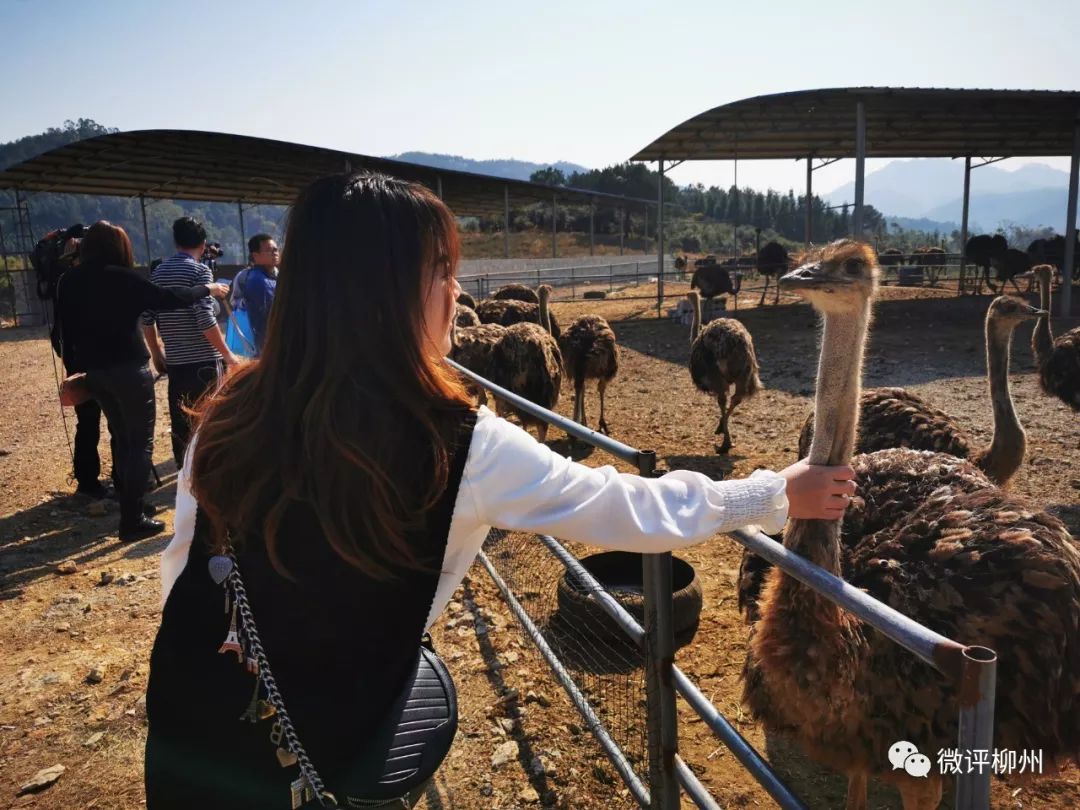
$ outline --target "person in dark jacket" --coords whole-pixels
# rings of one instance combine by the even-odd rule
[[[454,322],[459,246],[455,216],[428,188],[378,174],[322,177],[300,193],[292,206],[276,296],[259,362],[240,365],[196,410],[194,429],[177,486],[176,534],[162,556],[163,615],[150,660],[145,784],[147,810],[296,807],[300,746],[339,806],[375,807],[342,793],[343,776],[379,727],[417,662],[421,636],[443,611],[493,525],[631,551],[657,552],[705,541],[718,532],[753,523],[777,532],[787,517],[840,517],[853,490],[851,467],[811,467],[801,461],[781,473],[759,470],[746,480],[714,481],[697,472],[677,471],[650,479],[574,463],[470,399],[458,374],[445,361]],[[220,555],[233,552],[265,658],[259,662],[248,620],[226,605]],[[285,740],[264,688],[271,676],[296,733]],[[418,788],[380,807],[411,806]]]
[[[73,446],[73,476],[76,482],[76,494],[99,500],[109,497],[113,493],[100,481],[101,465],[98,449],[102,413],[100,405],[96,400],[90,399],[74,407],[76,425]],[[55,351],[61,358],[67,376],[87,371],[71,358],[64,357],[60,338],[59,323],[55,318],[50,337]],[[69,257],[70,265],[64,274],[78,271],[78,245],[74,244]],[[113,444],[110,436],[110,447]]]
[[[123,229],[103,220],[90,227],[80,246],[80,265],[77,271],[65,274],[58,285],[56,308],[57,331],[65,364],[70,368],[86,371],[86,385],[105,414],[113,440],[113,477],[120,503],[119,541],[129,542],[160,533],[165,525],[146,516],[144,498],[151,469],[156,406],[153,378],[147,364],[149,356],[139,328],[139,316],[147,309],[167,310],[188,306],[211,294],[223,298],[229,288],[219,284],[167,289],[154,284],[135,273],[131,242]]]

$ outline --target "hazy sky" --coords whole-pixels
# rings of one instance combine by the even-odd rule
[[[0,143],[84,116],[123,130],[154,128],[204,129],[268,137],[382,156],[412,150],[548,162],[567,160],[595,168],[621,161],[681,121],[715,106],[758,94],[824,87],[862,85],[1001,88],[1080,89],[1080,2],[1073,0],[869,3],[861,2],[674,2],[647,4],[624,0],[545,0],[539,3],[336,0],[171,3],[68,0],[0,0],[0,77]],[[742,161],[739,166],[740,185],[800,189],[805,181],[802,163]],[[732,183],[732,163],[688,162],[671,175],[679,182]],[[843,161],[815,174],[815,190],[826,191],[853,179],[853,161]],[[1068,159],[1042,161],[1067,169]]]

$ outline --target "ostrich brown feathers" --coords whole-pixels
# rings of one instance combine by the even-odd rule
[[[455,306],[455,323],[457,327],[472,327],[479,326],[481,322],[475,311],[471,308],[458,302]]]
[[[535,323],[517,323],[507,328],[493,349],[489,366],[489,379],[496,384],[544,408],[551,409],[558,403],[562,376],[562,358],[557,342],[545,329]],[[500,415],[515,413],[524,425],[536,425],[541,442],[546,438],[547,424],[515,409],[497,398],[497,410]]]
[[[1040,317],[1032,334],[1032,347],[1039,373],[1039,383],[1044,393],[1058,398],[1075,411],[1080,411],[1080,326],[1054,338],[1050,326],[1052,266],[1043,264],[1032,269],[1040,284],[1041,307],[1047,314]]]
[[[500,300],[487,299],[479,302],[476,311],[481,323],[494,323],[506,326],[510,326],[517,323],[533,323],[540,324],[539,304],[510,299]],[[558,339],[561,333],[553,312],[549,312],[553,335]]]
[[[508,284],[498,289],[492,294],[491,298],[495,300],[517,300],[535,304],[539,304],[539,297],[535,290],[523,284]]]
[[[565,367],[574,384],[574,420],[583,425],[587,424],[584,401],[585,381],[591,379],[597,380],[600,408],[599,429],[607,435],[608,431],[605,415],[605,397],[606,387],[617,374],[619,355],[616,337],[608,322],[602,317],[595,315],[583,315],[572,321],[559,340]]]
[[[728,422],[732,412],[742,400],[754,396],[761,388],[758,365],[751,335],[742,323],[733,319],[723,318],[714,320],[702,327],[700,295],[692,290],[688,297],[694,310],[689,368],[692,381],[697,388],[716,397],[722,415],[715,433],[725,436],[718,452],[726,453],[732,445]],[[733,385],[734,389],[729,406],[728,393]]]

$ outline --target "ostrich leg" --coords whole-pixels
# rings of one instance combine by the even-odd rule
[[[598,391],[600,403],[600,407],[599,430],[606,435],[610,435],[608,426],[605,417],[605,394],[608,381],[601,378],[598,382]]]
[[[1016,284],[1014,276],[1010,276],[1009,281],[1014,287],[1018,295],[1022,295],[1023,294],[1018,285]]]
[[[856,772],[849,774],[845,810],[867,810],[867,774],[864,772]]]
[[[774,284],[775,290],[774,305],[777,305],[779,301],[780,288],[779,287],[778,279]],[[779,279],[780,272],[778,269],[777,273]]]
[[[717,453],[724,454],[728,453],[732,445],[729,429],[729,418],[734,407],[733,403],[730,407],[727,401],[726,390],[725,393],[717,396],[717,400],[721,410],[721,418],[716,431],[717,434],[723,434],[724,438],[722,443],[717,449]]]
[[[768,289],[770,276],[768,274],[764,274],[765,280],[765,285],[762,291],[762,294],[758,305],[759,307],[763,306]]]
[[[921,778],[910,778],[906,779],[898,785],[902,801],[903,810],[936,810],[941,802],[943,784],[940,775]]]
[[[537,426],[538,436],[538,441],[542,444],[546,442],[546,438],[549,425],[545,422],[541,421]]]
[[[585,383],[584,378],[575,381],[574,406],[574,420],[583,426],[587,426],[587,421],[584,402],[585,392]]]

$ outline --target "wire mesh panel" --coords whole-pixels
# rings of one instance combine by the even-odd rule
[[[528,614],[622,752],[626,762],[644,779],[648,773],[644,654],[595,603],[589,588],[562,565],[535,536],[492,529],[483,548],[495,568]],[[630,611],[642,615],[643,597],[639,591],[615,589],[609,592]],[[571,551],[580,551],[581,547],[571,546]]]

